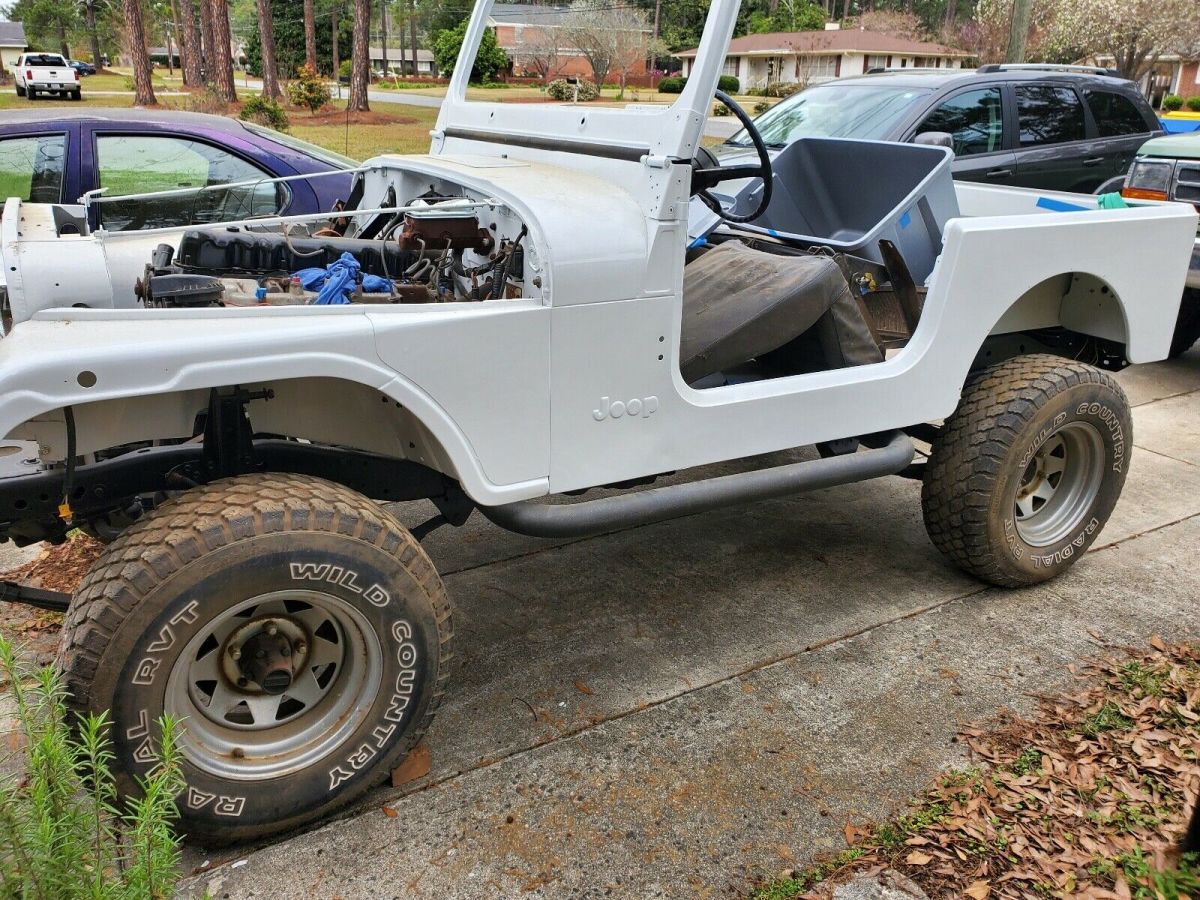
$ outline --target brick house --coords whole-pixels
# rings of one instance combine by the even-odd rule
[[[542,43],[545,36],[552,30],[561,30],[571,10],[568,6],[548,6],[520,3],[496,3],[493,7],[488,23],[495,31],[498,45],[506,52],[512,62],[512,73],[517,76],[538,74],[531,66],[532,48]],[[593,74],[587,58],[576,48],[561,39],[558,43],[557,62],[550,73],[550,77],[578,77],[591,79]],[[638,80],[648,73],[644,62],[629,71],[630,80]]]
[[[739,77],[742,89],[759,88],[774,82],[812,84],[864,73],[873,68],[961,68],[970,57],[969,53],[931,42],[914,41],[877,32],[830,27],[822,31],[756,34],[733,39],[726,54],[723,74]],[[693,49],[675,53],[683,62],[683,75],[689,74],[697,52]]]

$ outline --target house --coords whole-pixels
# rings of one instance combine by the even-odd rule
[[[512,62],[512,72],[516,75],[542,76],[538,62],[553,57],[547,77],[579,77],[591,79],[593,75],[590,63],[579,49],[560,35],[571,10],[569,6],[553,6],[522,3],[498,3],[492,9],[488,24],[495,31],[498,46],[506,52]],[[646,76],[648,70],[644,60],[628,71],[629,80],[636,82]],[[546,54],[545,46],[554,46],[554,53]]]
[[[1200,60],[1194,57],[1180,55],[1173,53],[1163,53],[1158,56],[1148,70],[1138,81],[1139,88],[1155,108],[1159,107],[1164,96],[1174,94],[1185,98],[1200,95]],[[1112,55],[1098,54],[1088,58],[1085,62],[1105,67],[1115,67],[1115,60]]]
[[[7,70],[15,65],[17,57],[26,50],[27,43],[22,22],[0,21],[0,68]]]
[[[417,48],[417,66],[414,74],[412,59],[412,49],[406,46],[402,53],[398,42],[394,44],[389,41],[387,52],[387,70],[393,74],[415,75],[434,78],[438,76],[433,51],[421,48]],[[372,70],[377,73],[384,73],[384,59],[382,46],[370,46],[369,53]]]
[[[834,26],[822,31],[754,34],[732,40],[726,55],[723,73],[740,79],[741,89],[760,88],[775,82],[807,85],[863,73],[874,68],[961,68],[971,54],[935,43],[910,40],[882,33],[855,29],[843,30]],[[688,75],[698,51],[693,49],[675,53],[683,62],[683,74]]]

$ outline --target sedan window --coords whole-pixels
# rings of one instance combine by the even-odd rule
[[[106,188],[105,197],[215,186],[271,178],[271,174],[220,148],[181,136],[155,135],[104,135],[96,139],[99,187]],[[131,230],[207,223],[270,215],[280,212],[288,197],[287,192],[273,182],[159,198],[101,203],[102,225],[109,230]]]
[[[963,93],[946,101],[925,119],[917,129],[916,133],[943,132],[951,134],[954,139],[954,151],[958,157],[991,152],[1003,149],[1003,120],[1001,90],[997,86]]]
[[[65,134],[14,137],[0,140],[0,203],[10,197],[17,197],[28,202],[43,203],[58,203],[62,201],[66,140]]]
[[[1109,91],[1089,90],[1085,92],[1087,102],[1095,120],[1100,138],[1148,133],[1150,127],[1134,103],[1126,97]]]
[[[1086,137],[1084,110],[1079,98],[1071,88],[1048,85],[1020,85],[1015,88],[1018,110],[1021,148],[1080,140]]]

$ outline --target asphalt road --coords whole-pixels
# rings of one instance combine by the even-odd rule
[[[917,483],[889,478],[559,545],[516,537],[479,522],[437,532],[426,543],[456,603],[456,667],[449,695],[426,741],[432,757],[431,774],[404,789],[380,789],[347,818],[255,850],[189,851],[189,866],[209,859],[214,868],[184,885],[187,893],[220,897],[706,897],[744,891],[753,878],[796,866],[820,851],[841,848],[845,821],[888,816],[943,767],[964,762],[955,729],[1005,707],[1029,708],[1030,693],[1069,686],[1066,664],[1096,652],[1098,643],[1145,643],[1153,632],[1170,639],[1194,634],[1200,581],[1194,551],[1200,539],[1200,348],[1181,361],[1128,370],[1120,376],[1136,407],[1132,468],[1123,498],[1095,548],[1063,579],[1017,592],[987,588],[947,565],[925,538]],[[429,511],[405,506],[401,516],[415,524]]]

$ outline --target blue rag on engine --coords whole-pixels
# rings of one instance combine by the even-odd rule
[[[359,280],[362,265],[348,252],[344,252],[340,258],[326,268],[307,268],[293,273],[293,277],[299,278],[302,287],[306,290],[316,290],[319,292],[314,304],[319,305],[331,305],[346,304],[350,302],[349,297]],[[371,274],[362,274],[361,281],[364,292],[371,293],[390,293],[394,288],[388,279]]]

